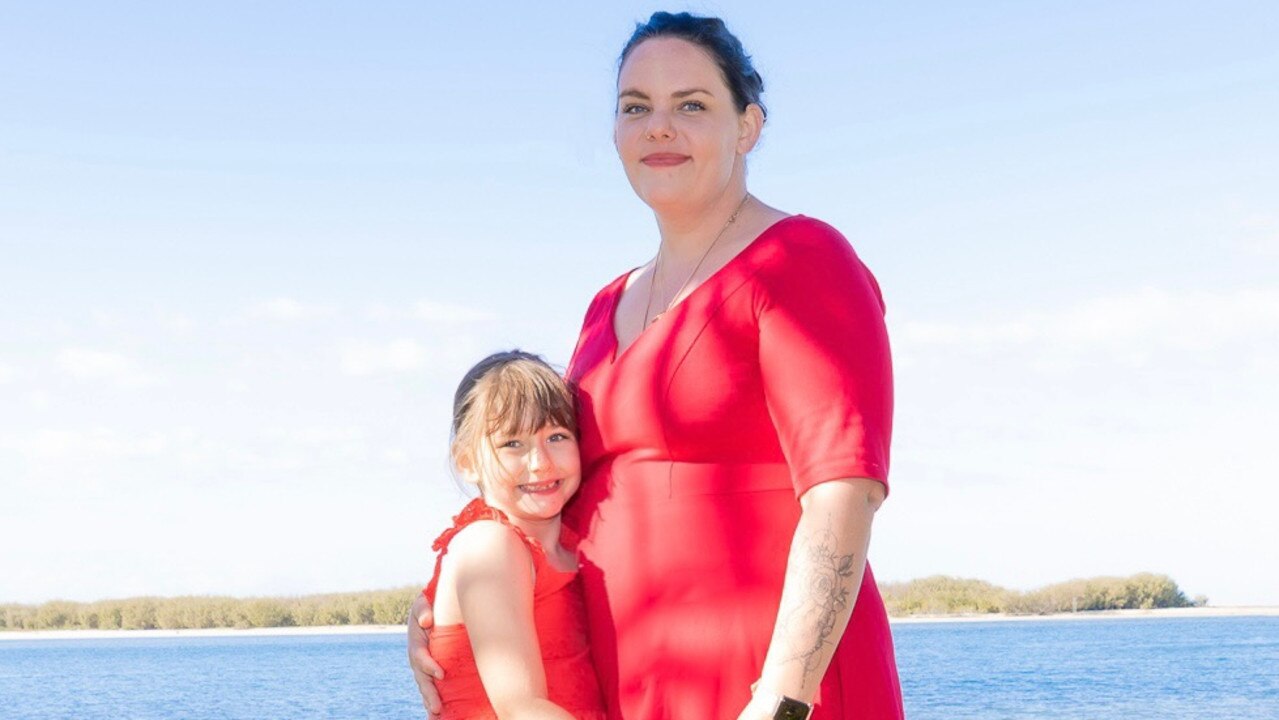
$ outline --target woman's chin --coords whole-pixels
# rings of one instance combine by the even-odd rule
[[[689,188],[680,189],[664,187],[640,193],[640,197],[650,208],[659,213],[676,211],[696,206],[690,200],[695,196]]]

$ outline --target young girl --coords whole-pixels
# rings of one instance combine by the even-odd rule
[[[586,639],[583,608],[575,554],[576,538],[561,524],[560,511],[577,489],[581,479],[573,398],[563,379],[538,356],[515,350],[486,357],[465,375],[455,394],[451,448],[452,460],[467,482],[477,485],[482,496],[469,503],[432,547],[438,554],[434,576],[423,592],[434,608],[435,624],[430,634],[431,652],[445,672],[437,684],[444,704],[440,718],[539,718],[603,720],[605,714]]]

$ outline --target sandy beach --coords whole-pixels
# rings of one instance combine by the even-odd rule
[[[337,626],[286,627],[240,629],[234,628],[129,630],[68,630],[0,631],[0,641],[37,640],[71,640],[125,638],[195,638],[346,635],[403,633],[403,625],[343,625]],[[1163,609],[1098,611],[1041,615],[977,614],[923,615],[889,618],[892,624],[1051,621],[1081,621],[1117,619],[1198,618],[1223,617],[1279,617],[1279,607],[1238,607],[1167,608]]]

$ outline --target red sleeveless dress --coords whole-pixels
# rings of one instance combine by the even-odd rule
[[[534,618],[547,684],[548,698],[580,720],[604,720],[606,715],[587,640],[582,591],[577,571],[559,571],[551,565],[542,546],[509,522],[505,515],[476,498],[453,519],[453,525],[436,539],[432,547],[438,554],[433,577],[422,593],[434,605],[442,561],[454,536],[471,523],[481,520],[493,520],[510,527],[528,547],[534,563]],[[444,670],[445,678],[436,682],[443,704],[440,720],[497,719],[496,714],[483,688],[465,625],[434,626],[430,632],[430,652]],[[561,532],[561,542],[572,549],[576,547],[577,537],[566,525]]]

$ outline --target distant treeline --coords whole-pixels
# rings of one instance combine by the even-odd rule
[[[241,598],[198,596],[165,598],[147,597],[81,603],[55,600],[38,605],[0,604],[0,630],[253,628],[268,627],[391,624],[404,623],[409,605],[420,588],[409,587],[401,589],[282,598]],[[1059,612],[1201,606],[1208,602],[1202,595],[1189,601],[1173,580],[1165,575],[1144,573],[1126,577],[1102,577],[1073,580],[1026,592],[1012,591],[983,581],[940,576],[880,585],[890,615],[978,613],[1046,614]]]
[[[199,596],[163,598],[147,597],[81,603],[65,601],[52,601],[37,605],[0,605],[0,630],[250,628],[275,627],[384,624],[402,624],[405,620],[409,606],[420,587],[409,587],[400,589],[306,596],[291,598],[242,598]]]
[[[1189,600],[1172,579],[1163,574],[1141,573],[1126,577],[1100,577],[1072,580],[1025,592],[1006,589],[981,580],[936,576],[899,583],[884,583],[880,588],[890,615],[981,613],[1039,614],[1080,611],[1190,607],[1207,605],[1207,598],[1201,595]]]

